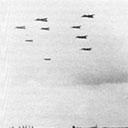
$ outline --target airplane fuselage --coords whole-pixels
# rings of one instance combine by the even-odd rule
[[[94,15],[96,14],[92,14],[90,15],[84,15],[81,17],[93,18],[94,18]]]
[[[27,42],[33,42],[33,40],[24,40]]]
[[[26,29],[26,27],[24,26],[18,26],[14,28],[18,29]]]
[[[88,35],[84,35],[86,36],[76,36],[76,38],[84,39],[88,39],[87,38]]]
[[[48,22],[47,18],[38,18],[34,21],[37,21]]]
[[[49,61],[52,59],[50,58],[44,58],[44,60]]]
[[[80,26],[72,26],[72,28],[80,29],[82,27]]]
[[[49,31],[51,29],[48,27],[46,28],[41,28],[41,30],[45,30]]]
[[[91,48],[81,48],[81,50],[87,51],[91,51],[93,49]]]

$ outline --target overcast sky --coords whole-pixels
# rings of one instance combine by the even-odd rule
[[[1,81],[1,89],[0,87],[1,97],[0,101],[2,115],[1,116],[1,122],[5,121],[2,125],[9,126],[11,125],[32,124],[39,127],[44,126],[48,128],[55,127],[66,127],[70,128],[72,125],[83,126],[91,126],[97,124],[101,126],[124,126],[128,125],[127,117],[128,119],[128,92],[128,43],[128,2],[125,0],[10,0],[0,1],[0,32],[1,36],[0,41],[0,67],[1,71],[0,75]],[[48,22],[44,23],[39,22],[35,22],[35,18],[48,17]],[[90,19],[80,17],[84,14],[95,14],[94,18]],[[88,35],[88,39],[84,40],[76,39],[76,35]],[[80,25],[82,26],[80,30],[72,29],[70,28],[75,25]],[[26,30],[19,30],[14,28],[17,26],[26,26]],[[93,51],[80,51],[84,47],[91,47]],[[50,31],[41,31],[40,27],[50,27]],[[25,39],[33,39],[33,43],[26,43]],[[44,61],[45,57],[51,58],[51,62]]]

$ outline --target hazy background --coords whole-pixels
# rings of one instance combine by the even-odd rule
[[[128,126],[128,4],[127,0],[1,0],[0,3],[0,123],[2,128],[6,128],[13,125],[15,126],[22,125],[32,125],[36,128],[42,127],[49,128],[71,128],[72,125],[81,126],[93,126],[97,123],[100,126]],[[40,22],[35,22],[34,19],[48,16],[48,23]],[[82,14],[95,14],[94,19],[81,18]],[[78,35],[85,35],[89,35],[87,40],[79,40],[74,37]],[[78,30],[70,29],[74,25],[82,25],[82,29]],[[92,47],[92,51],[81,51],[81,47]],[[17,26],[23,26],[25,25],[27,29],[23,30],[14,29]],[[50,27],[50,31],[41,31],[40,27]],[[25,39],[33,39],[34,43],[26,43]],[[52,59],[50,62],[44,61],[44,57],[49,57]]]

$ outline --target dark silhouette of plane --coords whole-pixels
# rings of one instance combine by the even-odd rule
[[[27,42],[33,42],[33,40],[24,40]]]
[[[24,26],[18,26],[14,28],[18,29],[26,29],[26,27]]]
[[[91,48],[81,48],[81,50],[87,51],[91,51],[93,49]],[[96,127],[92,127],[90,128],[94,128]]]
[[[83,36],[76,36],[76,38],[84,39],[88,39],[87,38],[88,35],[85,35]]]
[[[93,18],[94,18],[94,15],[96,14],[90,14],[86,15],[87,14],[80,16],[82,17]]]
[[[48,22],[48,19],[46,18],[39,18],[35,19],[35,21]]]
[[[51,61],[51,58],[44,58],[44,60],[49,61]]]
[[[70,28],[80,29],[82,27],[80,26],[73,26]]]
[[[49,31],[51,29],[49,27],[43,28],[45,27],[41,28],[41,30],[45,30]]]

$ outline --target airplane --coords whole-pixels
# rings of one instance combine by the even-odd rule
[[[48,22],[48,19],[46,18],[38,18],[34,20],[37,21]]]
[[[73,26],[70,28],[80,29],[82,27],[80,26]]]
[[[88,35],[85,35],[83,36],[76,36],[76,38],[84,39],[88,39],[87,38]]]
[[[91,48],[81,48],[81,50],[87,51],[91,51],[93,49]],[[92,127],[91,126],[91,128],[92,128]]]
[[[26,27],[24,26],[18,26],[14,28],[18,29],[26,29]]]
[[[44,60],[49,61],[51,61],[51,58],[44,58]]]
[[[27,42],[33,42],[33,40],[24,40]]]
[[[87,14],[80,16],[82,17],[93,18],[94,18],[94,15],[96,14],[90,14],[86,15]]]
[[[41,28],[41,30],[45,30],[49,31],[51,29],[48,27],[44,28]]]

